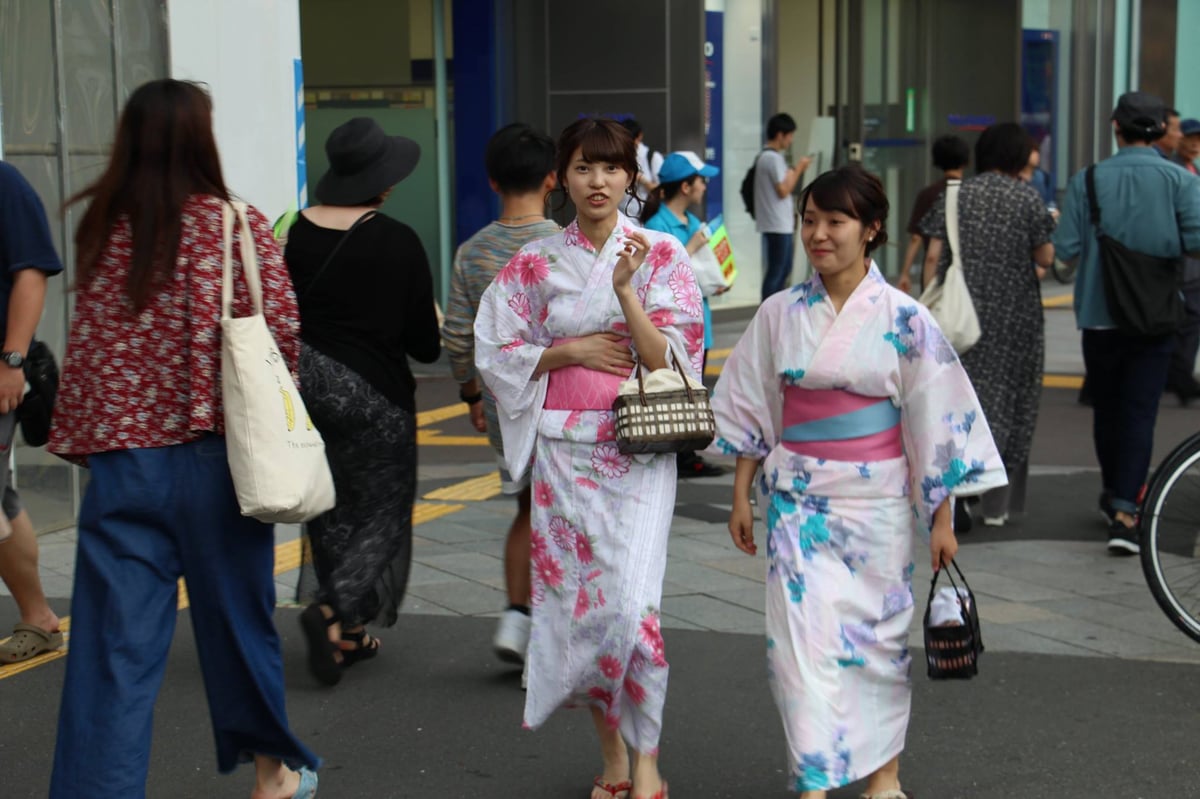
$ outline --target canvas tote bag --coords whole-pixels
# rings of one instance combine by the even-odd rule
[[[945,208],[947,242],[951,252],[951,263],[941,281],[935,281],[923,292],[918,301],[927,307],[955,351],[960,355],[969,350],[978,340],[981,334],[978,318],[966,284],[962,269],[961,252],[959,244],[958,205],[959,180],[948,180],[946,189]]]
[[[267,523],[297,523],[306,521],[334,507],[335,492],[322,438],[312,423],[286,364],[268,328],[264,314],[261,282],[254,240],[244,203],[236,202],[225,206],[223,219],[222,338],[222,386],[227,449],[233,481],[242,514]],[[253,311],[248,317],[232,318],[231,310],[233,290],[232,243],[235,222],[239,229],[241,261]]]

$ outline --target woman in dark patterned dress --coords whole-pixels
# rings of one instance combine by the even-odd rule
[[[978,174],[962,183],[958,196],[959,239],[965,279],[980,321],[981,339],[960,358],[976,390],[1009,476],[1009,485],[984,493],[980,504],[984,523],[989,526],[1004,526],[1010,514],[1023,512],[1029,455],[1038,412],[1044,364],[1044,323],[1039,281],[1053,261],[1054,250],[1050,239],[1054,221],[1036,190],[1018,177],[1028,161],[1034,143],[1016,123],[1000,123],[983,131],[974,149]],[[939,274],[943,274],[951,262],[945,227],[945,194],[921,221],[921,231],[932,239],[926,260],[936,262]]]
[[[418,236],[409,226],[377,212],[393,187],[413,171],[419,158],[419,146],[405,137],[389,136],[370,118],[354,118],[333,131],[325,145],[331,166],[315,190],[321,204],[301,212],[288,232],[285,255],[298,298],[301,321],[300,389],[313,422],[324,438],[337,494],[337,507],[307,524],[318,588],[315,602],[300,615],[308,645],[310,670],[323,684],[337,684],[345,667],[378,654],[379,640],[366,634],[365,623],[395,624],[411,566],[413,504],[416,484],[415,382],[406,358],[428,363],[439,358],[440,343],[429,263]]]

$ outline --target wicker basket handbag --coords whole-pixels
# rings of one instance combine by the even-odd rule
[[[969,679],[978,673],[978,658],[984,650],[977,606],[974,595],[957,563],[952,560],[950,564],[958,574],[964,589],[959,588],[950,571],[945,565],[935,573],[931,581],[929,600],[924,616],[924,640],[929,678],[937,680],[946,679]],[[932,626],[931,621],[931,608],[935,595],[937,580],[944,571],[958,597],[961,623],[947,626]]]
[[[640,361],[635,364],[637,393],[622,391],[613,403],[617,447],[622,454],[690,452],[708,447],[715,435],[715,421],[706,388],[693,386],[678,364],[674,363],[674,374],[668,369],[655,370],[651,383],[669,383],[667,389],[652,387],[647,391]]]

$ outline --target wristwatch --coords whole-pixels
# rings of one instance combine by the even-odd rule
[[[459,395],[461,401],[469,405],[472,405],[482,400],[484,392],[480,391],[474,394],[466,395],[461,387]]]
[[[25,356],[21,353],[16,351],[4,351],[0,353],[0,359],[8,366],[15,369],[22,368],[23,364],[25,360]]]

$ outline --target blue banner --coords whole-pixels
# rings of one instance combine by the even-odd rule
[[[294,62],[294,86],[295,94],[294,98],[296,115],[296,140],[297,194],[297,210],[307,207],[307,181],[305,111],[304,89],[302,60],[298,57]]]
[[[706,218],[711,219],[722,213],[723,186],[725,174],[723,162],[723,37],[724,11],[705,11],[705,147],[704,160],[721,169],[721,173],[709,181],[705,205]]]

